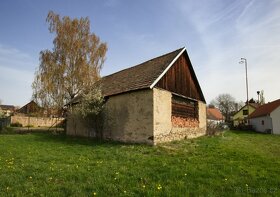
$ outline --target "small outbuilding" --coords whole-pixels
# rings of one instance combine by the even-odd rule
[[[92,128],[88,128],[83,125],[83,122],[74,115],[68,114],[67,123],[67,135],[73,135],[95,137],[97,132],[102,133],[102,138],[112,140],[125,142],[155,144],[170,141],[201,136],[206,134],[206,102],[185,47],[166,54],[152,59],[133,67],[126,69],[105,77],[101,78],[101,86],[102,92],[105,98],[105,106],[102,113],[104,116],[102,124],[102,131],[97,131]],[[79,102],[74,99],[71,103]]]
[[[280,99],[279,99],[272,102],[262,105],[258,108],[249,116],[250,122],[250,123],[256,131],[260,132],[276,134],[280,134]]]
[[[16,111],[18,113],[26,115],[30,115],[37,114],[42,112],[42,108],[34,101],[33,100],[31,101]]]

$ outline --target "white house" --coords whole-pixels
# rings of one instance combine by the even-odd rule
[[[208,107],[207,110],[207,122],[212,125],[212,124],[217,125],[218,125],[225,122],[225,118],[224,117],[220,111],[220,110],[214,107]]]
[[[249,116],[250,122],[250,123],[256,131],[261,132],[276,134],[280,134],[280,99],[274,101],[263,105],[258,108]]]

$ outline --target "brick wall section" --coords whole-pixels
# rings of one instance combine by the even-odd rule
[[[199,116],[198,120],[194,120],[177,117],[171,117],[171,96],[172,97],[171,93],[166,91],[158,89],[154,91],[154,96],[159,97],[156,99],[154,99],[154,106],[160,106],[164,104],[165,108],[170,108],[170,110],[158,111],[154,116],[155,119],[162,119],[161,113],[166,115],[164,117],[170,116],[170,119],[164,118],[166,121],[170,121],[172,127],[165,127],[164,129],[160,128],[160,129],[154,131],[154,145],[165,142],[170,142],[170,141],[194,138],[205,135],[206,133],[206,104],[198,100],[198,110]],[[170,101],[169,103],[165,102],[166,100]],[[157,127],[157,123],[153,126]],[[161,94],[161,97],[157,96]],[[155,115],[158,114],[158,116]]]
[[[174,127],[184,128],[185,127],[194,128],[199,126],[199,121],[196,119],[189,118],[185,118],[173,116],[171,118],[173,128]]]
[[[29,125],[32,125],[34,127],[49,127],[57,125],[60,125],[64,120],[64,118],[50,118],[38,117],[34,117],[16,116],[11,116],[11,124],[14,123],[21,123],[23,127],[25,127]]]

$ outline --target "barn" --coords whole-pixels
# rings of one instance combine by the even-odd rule
[[[101,83],[102,92],[105,98],[105,106],[102,113],[104,117],[102,123],[102,138],[105,139],[133,143],[144,143],[154,145],[158,143],[201,136],[206,134],[206,104],[205,99],[192,65],[185,47],[152,59],[140,64],[102,78]],[[73,115],[69,114],[67,120],[67,135],[95,137],[97,132],[96,129],[85,127],[83,121]],[[74,100],[72,103],[79,102]]]

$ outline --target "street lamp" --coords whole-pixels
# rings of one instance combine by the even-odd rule
[[[243,64],[244,63],[245,64],[246,78],[246,88],[247,100],[246,104],[247,102],[248,115],[249,117],[249,107],[248,92],[248,82],[247,67],[247,59],[245,58],[241,58],[241,61],[238,63]]]

